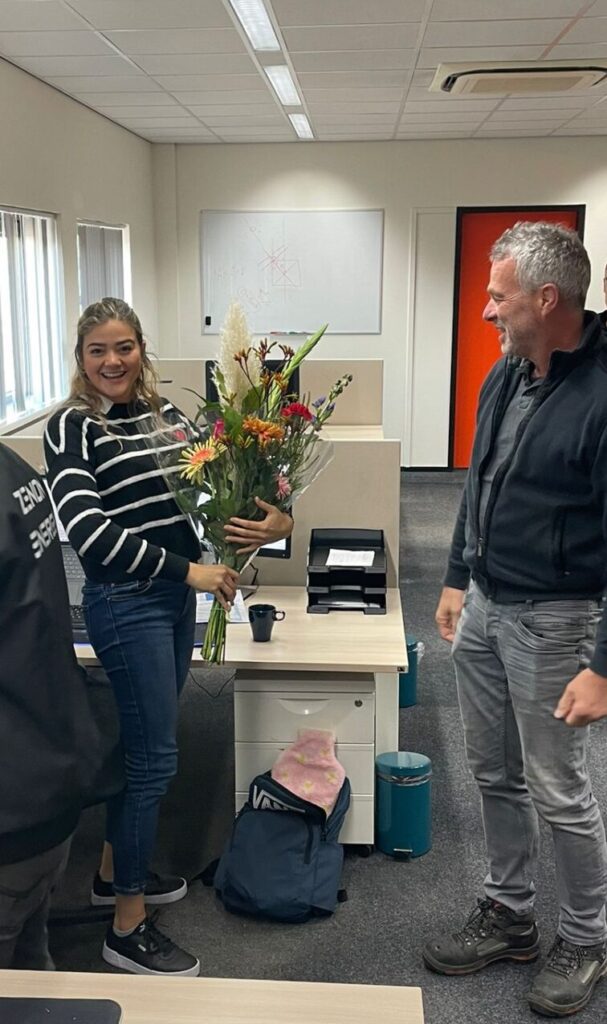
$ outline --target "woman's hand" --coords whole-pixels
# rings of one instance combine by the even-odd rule
[[[293,529],[293,519],[286,513],[274,506],[255,496],[255,501],[258,507],[267,513],[262,520],[250,520],[232,517],[224,527],[226,541],[240,545],[236,550],[237,554],[249,553],[264,545],[290,536]]]
[[[231,604],[235,598],[239,573],[235,570],[221,564],[204,565],[196,563],[191,563],[185,582],[193,588],[213,594],[226,611],[230,610]]]

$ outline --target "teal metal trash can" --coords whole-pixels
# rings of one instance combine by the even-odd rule
[[[417,702],[417,675],[419,662],[423,656],[425,648],[422,642],[411,636],[407,640],[407,648],[408,672],[399,674],[399,708],[404,708],[414,706]]]
[[[431,850],[431,784],[432,768],[430,759],[425,755],[412,752],[399,751],[380,754],[376,758],[376,819],[375,840],[378,850],[395,857],[417,857]]]

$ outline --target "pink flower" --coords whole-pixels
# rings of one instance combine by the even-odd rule
[[[217,439],[221,437],[225,434],[225,424],[222,418],[215,421],[213,429],[213,438]]]
[[[277,497],[282,498],[288,497],[291,493],[291,486],[287,477],[280,472],[277,477]]]
[[[182,430],[177,428],[174,432],[174,436],[175,440],[180,441],[186,441],[186,433]]]

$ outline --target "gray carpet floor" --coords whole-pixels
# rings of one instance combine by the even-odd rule
[[[347,856],[343,878],[350,897],[331,918],[298,925],[279,925],[240,918],[226,913],[211,890],[194,882],[185,900],[163,910],[159,923],[175,940],[200,957],[203,976],[422,986],[426,1024],[519,1024],[533,1017],[523,997],[538,966],[501,963],[468,978],[444,978],[424,970],[419,949],[426,939],[461,926],[482,893],[484,870],[483,839],[476,788],[466,767],[453,675],[447,646],[436,635],[433,616],[462,485],[461,473],[404,473],[402,481],[401,518],[401,588],[407,631],[424,642],[427,650],[419,666],[417,705],[400,711],[400,748],[427,753],[433,764],[433,848],[427,855],[405,863],[376,852],[369,858]],[[155,868],[193,876],[218,854],[230,829],[233,787],[233,720],[231,679],[227,670],[196,670],[184,691],[179,737],[181,769],[163,805]],[[85,906],[103,835],[103,814],[100,807],[85,812],[75,838],[70,863],[56,903],[62,907]],[[112,971],[100,958],[104,924],[93,922],[51,928],[51,946],[59,970]],[[555,882],[550,837],[544,830],[538,880],[538,913],[546,953],[556,927]],[[595,790],[602,805],[607,809],[607,756],[605,725],[594,726],[590,759]],[[586,1024],[603,1024],[607,1019],[607,984],[603,982],[590,1006],[578,1016]]]

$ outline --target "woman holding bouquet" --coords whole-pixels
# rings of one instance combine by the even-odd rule
[[[107,298],[88,307],[79,319],[75,355],[77,365],[68,399],[50,419],[44,436],[48,479],[56,509],[86,574],[83,601],[90,641],[111,682],[120,717],[127,776],[126,790],[108,804],[107,839],[90,898],[95,905],[115,905],[115,915],[102,951],[105,961],[134,973],[169,975],[198,975],[200,962],[161,933],[146,915],[145,904],[170,903],[183,897],[188,889],[184,879],[159,877],[148,870],[157,830],[159,802],[177,768],[176,726],[178,697],[188,673],[194,641],[195,589],[210,592],[228,609],[235,595],[238,573],[224,565],[199,565],[200,547],[190,523],[177,506],[150,447],[150,440],[170,452],[183,446],[192,429],[182,413],[158,395],[138,316],[123,300]],[[246,551],[290,534],[293,520],[271,505],[264,505],[265,519],[258,522],[240,520],[226,526],[226,537]]]

